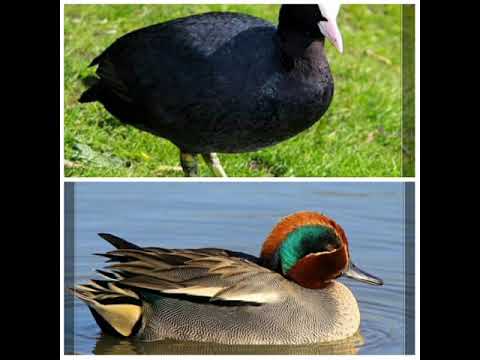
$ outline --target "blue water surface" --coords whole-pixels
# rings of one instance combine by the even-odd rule
[[[229,348],[200,344],[162,343],[153,345],[135,344],[128,340],[113,339],[101,334],[88,309],[81,301],[73,300],[70,293],[66,293],[65,316],[73,315],[73,321],[67,321],[65,335],[68,345],[65,351],[82,354],[157,353],[351,353],[368,354],[403,354],[405,334],[405,300],[404,185],[400,183],[318,183],[314,182],[211,183],[148,182],[108,183],[83,182],[75,184],[74,195],[73,211],[74,227],[66,241],[73,241],[74,252],[66,255],[66,285],[86,281],[95,276],[94,269],[102,268],[105,259],[91,254],[112,250],[111,246],[96,235],[101,232],[113,233],[139,245],[182,248],[213,247],[230,249],[258,255],[263,240],[281,217],[302,210],[319,211],[335,219],[345,230],[349,239],[352,258],[359,267],[382,278],[386,284],[381,288],[347,280],[340,280],[351,288],[359,303],[362,318],[360,339],[350,346],[329,347],[324,349],[303,347],[289,349]],[[71,230],[66,220],[67,234]]]

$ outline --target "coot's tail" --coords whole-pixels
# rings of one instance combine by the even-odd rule
[[[99,83],[96,83],[89,88],[85,91],[83,92],[78,101],[81,103],[85,103],[92,102],[99,100],[100,88],[100,87]]]
[[[113,115],[118,119],[124,123],[130,124],[139,127],[141,124],[138,119],[144,119],[141,121],[145,121],[146,117],[141,106],[137,106],[133,101],[128,94],[123,93],[117,88],[112,87],[110,83],[106,83],[102,78],[84,91],[78,100],[80,103],[99,102]]]

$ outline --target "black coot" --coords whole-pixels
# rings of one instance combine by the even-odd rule
[[[280,11],[278,28],[259,18],[237,13],[208,13],[174,20],[144,28],[127,34],[118,39],[90,64],[98,66],[97,73],[100,79],[82,94],[80,102],[99,101],[112,114],[123,122],[170,140],[180,149],[182,166],[187,176],[198,176],[196,155],[201,154],[217,176],[226,176],[215,152],[235,153],[252,151],[281,142],[312,126],[328,110],[334,91],[333,80],[324,51],[325,36],[342,52],[342,39],[336,23],[339,5],[336,1],[328,0],[318,5],[282,5]]]

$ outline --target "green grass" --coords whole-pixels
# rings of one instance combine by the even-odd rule
[[[403,13],[403,71],[403,123],[403,148],[402,175],[405,177],[415,177],[415,47],[415,10],[414,5],[405,5]]]
[[[401,177],[402,156],[401,127],[402,100],[401,77],[401,5],[351,5],[342,7],[338,22],[344,38],[345,50],[343,55],[337,53],[333,46],[327,44],[327,52],[336,84],[336,93],[332,104],[326,115],[310,129],[283,143],[252,153],[219,155],[229,176],[307,176],[330,177]],[[65,61],[64,65],[65,95],[64,111],[66,176],[119,177],[180,176],[178,149],[170,142],[122,124],[111,116],[99,103],[80,104],[76,101],[85,88],[81,80],[95,72],[87,67],[91,60],[121,35],[138,28],[175,18],[210,11],[233,11],[251,14],[277,23],[278,5],[65,5]],[[204,176],[212,176],[210,171],[201,160],[200,174]]]

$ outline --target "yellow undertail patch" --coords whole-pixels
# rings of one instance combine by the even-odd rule
[[[140,306],[131,304],[119,304],[103,305],[96,302],[94,303],[90,303],[90,306],[111,326],[120,334],[125,337],[130,336],[134,327],[140,318],[142,311]]]

